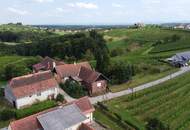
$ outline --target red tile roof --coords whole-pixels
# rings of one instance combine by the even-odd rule
[[[50,112],[59,108],[60,107],[54,107],[56,108],[52,108],[44,111],[27,117],[19,120],[14,121],[10,123],[11,130],[33,130],[42,129],[42,127],[39,122],[37,118],[37,116]],[[86,114],[94,111],[95,110],[93,106],[91,104],[88,98],[89,97],[83,97],[71,103],[74,103],[75,103],[84,114]],[[69,105],[70,103],[66,104]]]
[[[41,69],[48,70],[53,70],[53,62],[55,62],[56,66],[62,65],[66,64],[64,62],[55,60],[49,57],[45,57],[40,63],[33,65],[33,69],[36,71],[40,71]]]
[[[52,88],[54,88],[58,86],[57,82],[54,77],[51,71],[43,71],[45,72],[41,72],[33,74],[23,76],[14,78],[9,82],[9,85],[15,97],[18,98],[26,96],[39,92]]]
[[[82,123],[80,127],[79,126],[79,130],[96,130],[92,128],[87,124]]]
[[[92,69],[89,63],[87,62],[80,62],[82,63],[72,64],[68,64],[57,66],[56,67],[56,71],[61,78],[66,77],[74,77],[79,75],[80,69],[82,66],[88,68],[88,69]]]
[[[100,75],[101,77],[101,73],[99,73],[91,69],[89,69],[85,67],[81,67],[79,75],[79,78],[88,83],[92,83],[96,81],[99,77]]]
[[[83,97],[72,102],[75,103],[77,105],[84,114],[90,113],[95,111],[95,109],[91,103],[90,102],[87,96]]]

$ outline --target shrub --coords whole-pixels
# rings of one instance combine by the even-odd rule
[[[58,104],[54,101],[51,101],[47,100],[49,101],[45,101],[43,102],[37,103],[33,105],[29,108],[27,108],[16,110],[16,117],[17,119],[25,117],[39,112],[45,110],[56,106]]]
[[[111,51],[110,56],[113,57],[119,56],[124,54],[125,53],[123,48],[116,48],[112,50]]]
[[[170,130],[169,126],[164,124],[163,125],[163,121],[162,123],[159,119],[155,118],[151,118],[153,119],[149,119],[147,124],[146,127],[147,130]]]
[[[120,122],[121,120],[122,122],[122,118],[119,114],[115,113],[114,114]]]
[[[14,111],[10,109],[5,109],[1,111],[0,112],[0,120],[5,121],[6,121],[15,117],[15,111]]]
[[[64,101],[64,96],[60,94],[58,94],[56,98],[56,101],[60,101],[60,102]]]
[[[72,97],[77,98],[79,98],[87,95],[87,93],[85,89],[85,87],[74,81],[67,80],[64,84],[60,84],[60,87],[68,94]]]

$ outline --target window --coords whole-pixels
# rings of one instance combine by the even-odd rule
[[[101,83],[97,83],[97,87],[101,87]]]
[[[41,93],[37,93],[37,96],[41,96]]]

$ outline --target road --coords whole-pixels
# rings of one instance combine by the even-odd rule
[[[97,104],[95,103],[100,102],[112,99],[118,97],[130,94],[134,92],[137,92],[147,88],[153,87],[164,82],[174,78],[183,74],[189,71],[190,71],[190,67],[184,67],[182,68],[178,71],[172,74],[157,80],[141,85],[134,88],[132,89],[134,90],[130,89],[114,93],[112,93],[110,92],[104,95],[99,96],[95,97],[91,97],[90,100],[92,104]]]

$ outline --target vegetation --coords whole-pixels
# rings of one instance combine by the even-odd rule
[[[63,102],[64,100],[64,96],[62,94],[58,94],[56,98],[56,102],[57,101]]]
[[[170,129],[169,126],[164,125],[163,122],[162,122],[159,120],[155,118],[151,119],[149,119],[147,124],[146,127],[147,130],[169,130]]]
[[[128,96],[124,96],[110,101],[106,102],[106,106],[107,106],[109,110],[114,111],[122,116],[123,119],[128,118],[133,118],[133,123],[142,124],[145,130],[146,125],[149,120],[150,119],[155,118],[161,121],[166,125],[167,123],[170,127],[170,129],[174,130],[178,129],[185,130],[189,129],[190,124],[189,119],[189,113],[190,105],[189,107],[190,92],[189,94],[190,83],[189,79],[190,73],[188,73],[176,78],[156,86],[133,94]]]
[[[51,108],[57,106],[57,103],[55,101],[51,100],[52,101],[46,101],[38,103],[35,104],[28,108],[20,109],[19,109],[15,111],[16,113],[16,118],[18,119],[34,114],[40,112],[49,108]]]
[[[64,84],[60,84],[60,87],[68,94],[72,97],[77,98],[79,98],[87,95],[87,90],[85,90],[85,87],[74,81],[67,80]]]

